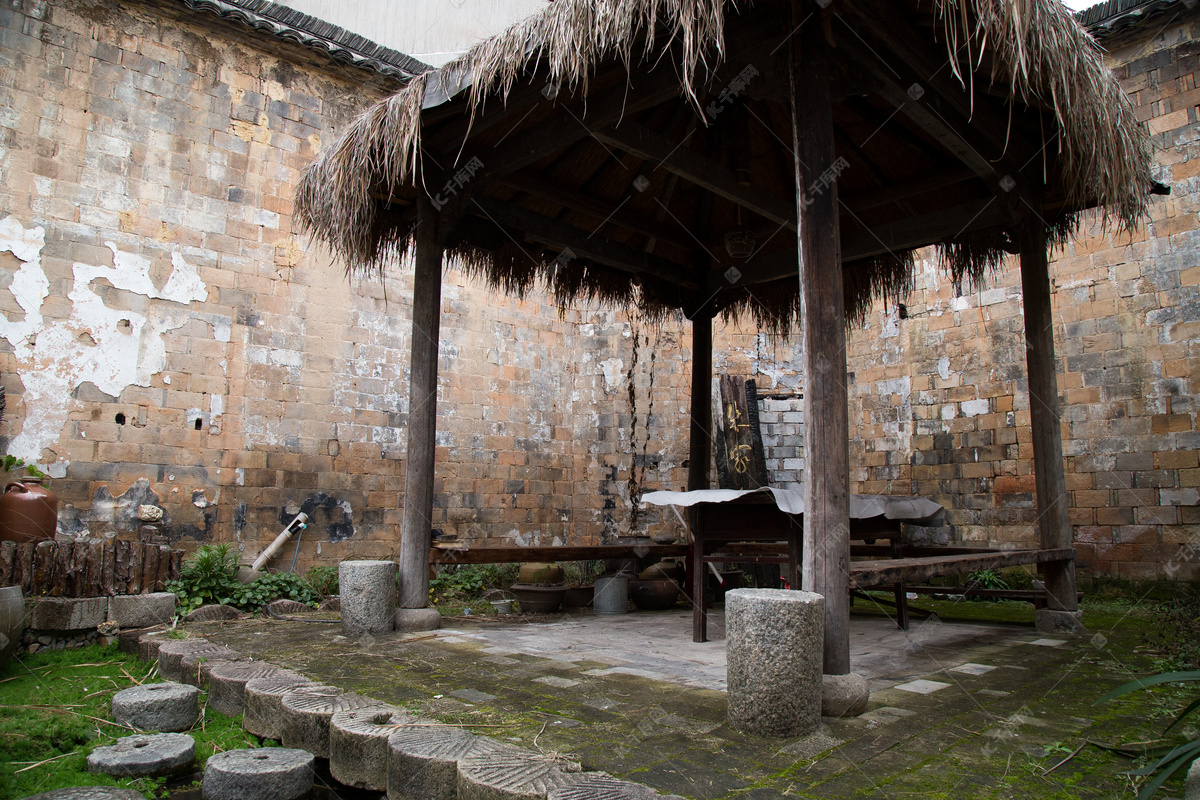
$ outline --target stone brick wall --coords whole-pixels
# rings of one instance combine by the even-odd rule
[[[1131,235],[1099,234],[1096,215],[1088,216],[1081,236],[1054,257],[1051,267],[1067,487],[1082,571],[1119,578],[1200,580],[1200,471],[1196,470],[1200,436],[1196,427],[1200,323],[1200,237],[1197,232],[1200,153],[1197,149],[1197,14],[1185,10],[1159,31],[1160,23],[1108,44],[1113,66],[1155,139],[1156,178],[1172,187],[1170,197],[1152,197],[1148,223]],[[979,287],[955,287],[931,260],[920,263],[916,291],[905,300],[908,318],[901,320],[894,305],[876,308],[865,327],[853,333],[850,349],[853,488],[857,491],[925,495],[945,504],[963,543],[1007,547],[1037,544],[1019,272],[1014,259]]]

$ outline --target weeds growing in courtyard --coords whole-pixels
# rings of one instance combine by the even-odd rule
[[[19,653],[0,669],[0,797],[20,798],[59,788],[90,785],[121,786],[157,794],[163,791],[164,781],[153,779],[114,779],[87,771],[86,757],[95,747],[112,744],[116,739],[133,733],[132,728],[110,721],[110,700],[117,691],[139,684],[157,682],[156,669],[110,647],[95,645],[71,650],[42,650],[35,654]],[[208,757],[223,750],[260,746],[259,740],[243,731],[239,722],[204,707],[201,719],[188,733],[195,739],[198,771]]]
[[[237,576],[240,565],[238,552],[227,544],[203,545],[184,562],[180,579],[168,582],[167,588],[176,594],[178,601],[178,614],[184,615],[204,604],[224,604],[248,611],[254,611],[277,599],[290,599],[315,607],[331,586],[336,591],[337,584],[336,567],[314,568],[309,574],[318,569],[333,571],[332,579],[324,572],[316,573],[322,588],[317,588],[309,578],[291,573],[265,573],[246,585],[239,581]]]

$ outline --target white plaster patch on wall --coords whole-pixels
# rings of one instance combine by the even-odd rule
[[[612,394],[621,386],[625,379],[624,368],[624,361],[620,358],[612,358],[598,363],[601,369],[605,380],[605,393]]]
[[[45,229],[39,226],[27,229],[12,215],[0,221],[0,252],[10,251],[22,264],[13,277],[9,289],[20,307],[25,311],[25,319],[15,322],[8,320],[4,315],[0,315],[0,334],[16,347],[16,341],[28,338],[41,327],[43,319],[39,309],[49,292],[49,282],[41,267],[40,256],[44,245]]]
[[[153,375],[165,369],[166,359],[164,332],[183,326],[190,317],[177,306],[150,305],[145,313],[109,308],[93,290],[92,283],[102,279],[119,289],[182,306],[207,299],[208,293],[194,266],[187,263],[178,253],[172,254],[173,271],[160,292],[150,277],[151,259],[118,250],[112,242],[106,243],[113,253],[113,267],[73,263],[72,309],[69,319],[44,323],[40,309],[50,286],[39,261],[44,242],[44,229],[37,227],[26,230],[12,215],[0,223],[0,250],[9,250],[22,262],[9,289],[26,314],[21,322],[0,321],[0,333],[13,346],[17,370],[25,387],[24,402],[27,410],[21,432],[9,443],[9,453],[32,462],[46,461],[43,451],[57,443],[73,403],[72,391],[82,383],[90,381],[107,394],[118,396],[129,385],[149,386]]]
[[[890,303],[887,310],[882,312],[881,338],[894,338],[899,336],[900,332],[898,307]]]

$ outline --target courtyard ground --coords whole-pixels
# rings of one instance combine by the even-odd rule
[[[574,757],[587,769],[600,770],[691,798],[859,797],[1086,798],[1133,797],[1130,780],[1118,774],[1132,763],[1102,748],[1118,744],[1142,747],[1159,739],[1164,724],[1151,696],[1097,706],[1093,703],[1108,690],[1154,668],[1153,657],[1141,644],[1147,621],[1135,606],[1090,606],[1085,620],[1092,631],[1086,637],[1046,636],[1021,623],[951,622],[932,617],[900,632],[881,610],[860,608],[852,624],[852,661],[871,681],[869,712],[855,719],[826,719],[818,735],[785,740],[744,735],[727,726],[721,616],[715,616],[711,643],[691,643],[689,612],[684,609],[601,618],[588,613],[520,619],[472,616],[445,619],[442,631],[424,634],[345,638],[334,624],[265,620],[191,625],[187,631],[263,659],[300,670],[313,677],[534,749]],[[964,615],[1023,616],[1030,609],[1014,604],[949,604]]]

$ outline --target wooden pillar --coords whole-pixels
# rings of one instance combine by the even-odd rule
[[[403,608],[425,608],[428,604],[429,586],[428,555],[431,544],[431,523],[434,482],[438,343],[440,322],[442,251],[437,234],[437,215],[431,202],[424,194],[418,196],[418,222],[415,239],[415,273],[413,299],[405,494],[403,512],[399,562],[400,588],[398,607]]]
[[[1068,513],[1069,503],[1065,482],[1053,331],[1053,322],[1045,224],[1035,215],[1023,227],[1020,243],[1020,265],[1021,271],[1037,509],[1040,542],[1043,549],[1074,547]],[[1074,561],[1046,563],[1043,567],[1049,608],[1062,611],[1078,610]]]
[[[807,19],[792,38],[791,88],[797,203],[799,266],[803,342],[805,453],[802,588],[825,596],[824,673],[837,675],[849,673],[849,524],[848,419],[846,373],[846,335],[836,175],[839,171],[834,142],[827,46],[817,4],[793,0],[793,25]]]
[[[708,307],[702,307],[692,319],[692,363],[690,405],[688,491],[710,488],[709,472],[713,426],[712,402],[712,316]],[[703,519],[699,507],[691,507],[688,515],[693,534],[693,547],[688,567],[688,577],[691,588],[693,608],[693,641],[698,642],[707,641],[707,610],[705,606],[705,585],[707,577],[703,561],[702,529]]]
[[[692,361],[690,401],[689,454],[688,490],[708,489],[713,425],[712,402],[712,318],[708,308],[700,310],[692,320]]]

